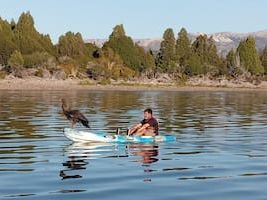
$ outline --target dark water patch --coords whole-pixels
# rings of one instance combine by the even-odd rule
[[[267,176],[267,172],[262,172],[264,173],[248,173],[242,174],[239,176]]]
[[[204,176],[203,177],[199,176],[201,177],[182,177],[178,179],[181,180],[202,180],[217,179],[222,179],[231,178],[229,177],[210,177],[212,176],[208,177]]]
[[[161,170],[166,171],[178,171],[187,170],[191,168],[181,167],[176,167],[174,168],[165,168]]]
[[[0,168],[0,171],[3,172],[31,172],[35,170],[33,169],[20,169],[22,168],[18,169],[4,168]]]
[[[30,193],[26,194],[20,194],[8,195],[4,197],[12,198],[23,197],[27,197],[37,195],[35,194]]]
[[[87,190],[75,189],[70,189],[68,190],[62,190],[55,192],[50,192],[53,193],[75,193],[84,192]]]
[[[204,152],[197,151],[193,151],[191,152],[174,152],[166,154],[167,155],[171,154],[180,155],[189,155],[200,154]]]

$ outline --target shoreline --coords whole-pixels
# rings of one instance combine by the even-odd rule
[[[7,91],[16,90],[67,90],[86,90],[121,91],[145,91],[149,90],[156,91],[267,91],[267,81],[263,81],[260,85],[256,86],[251,84],[243,83],[245,84],[231,84],[224,86],[225,85],[220,86],[217,81],[213,82],[209,82],[205,81],[201,82],[201,84],[197,83],[191,83],[188,85],[161,84],[157,84],[144,82],[144,83],[140,82],[124,83],[116,83],[104,85],[101,85],[93,82],[89,84],[82,84],[82,80],[78,79],[68,79],[64,80],[48,79],[35,78],[25,79],[13,78],[15,79],[4,79],[0,80],[0,90],[9,90]]]

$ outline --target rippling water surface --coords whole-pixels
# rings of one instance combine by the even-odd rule
[[[102,91],[84,91],[74,92],[56,91],[0,91],[0,199],[114,199],[118,200],[143,199],[204,199],[267,199],[266,187],[267,183],[267,92],[168,92],[144,91],[132,92]],[[74,107],[80,109],[89,119],[93,131],[101,130],[113,135],[117,126],[123,130],[142,119],[142,110],[147,107],[153,108],[154,114],[160,121],[160,134],[169,133],[177,135],[177,142],[152,144],[99,144],[95,143],[87,144],[72,143],[63,136],[62,129],[70,125],[61,113],[60,102],[61,97],[67,97]]]

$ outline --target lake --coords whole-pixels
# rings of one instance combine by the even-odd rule
[[[267,182],[267,93],[262,91],[245,91],[241,92],[231,91],[187,91],[180,92],[168,91],[92,91],[88,90],[70,91],[6,91],[2,90],[0,96],[0,199],[114,199],[118,200],[143,199],[176,199],[214,199],[238,199],[242,200],[251,199],[267,199]],[[63,97],[68,98],[74,108],[80,109],[89,119],[92,131],[103,131],[114,135],[117,127],[125,130],[133,124],[138,123],[143,118],[143,110],[148,107],[153,108],[154,114],[160,123],[160,134],[168,133],[176,135],[178,141],[169,143],[140,144],[136,143],[116,144],[107,144],[95,143],[83,144],[73,143],[65,138],[63,134],[63,128],[71,126],[62,114],[60,101]]]

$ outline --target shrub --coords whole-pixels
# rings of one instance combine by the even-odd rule
[[[41,66],[45,66],[46,64],[52,56],[46,52],[34,52],[34,53],[26,55],[23,56],[24,60],[24,66],[28,68],[33,67]]]
[[[0,79],[4,79],[6,75],[6,72],[4,71],[0,71]]]

